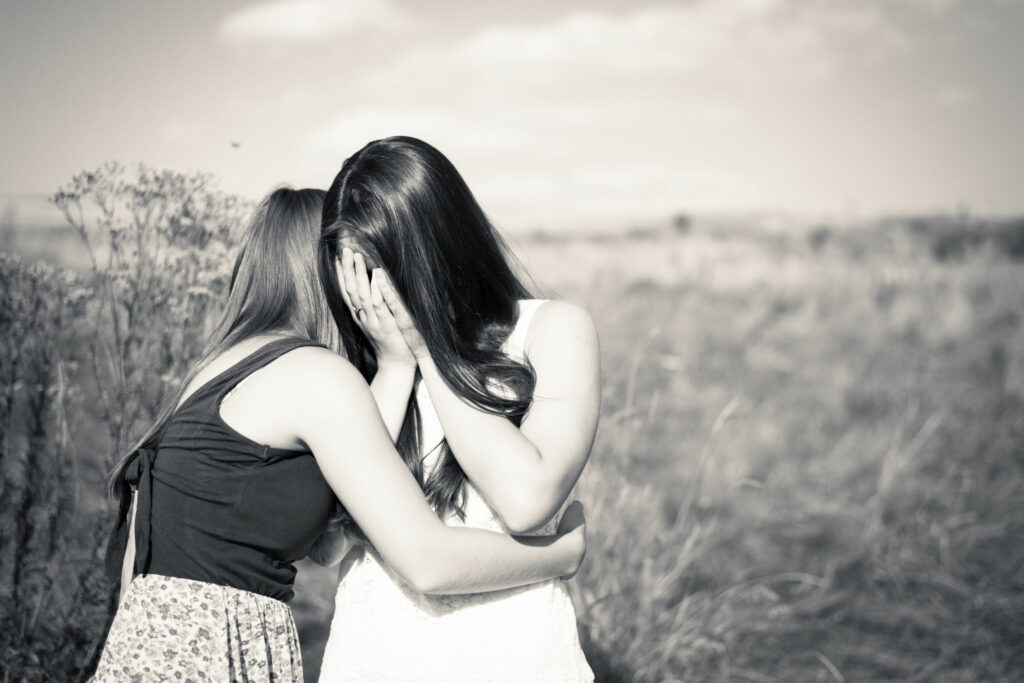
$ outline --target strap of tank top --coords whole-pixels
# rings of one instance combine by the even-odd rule
[[[136,541],[134,573],[147,573],[150,556],[150,528],[153,464],[156,457],[158,438],[154,438],[139,448],[128,463],[123,474],[123,484],[118,516],[107,544],[105,563],[106,572],[111,581],[116,584],[120,577],[121,564],[127,547],[128,535],[128,523],[127,516],[130,509],[132,487],[138,491],[135,519]],[[249,375],[290,351],[305,346],[324,346],[317,342],[300,338],[285,338],[268,343],[212,379],[193,393],[186,402],[194,404],[213,396],[218,404],[223,396]]]
[[[216,402],[220,402],[224,396],[250,375],[269,364],[281,356],[297,348],[309,346],[317,346],[325,348],[323,344],[305,338],[284,338],[267,343],[259,349],[243,359],[212,380],[208,386],[204,388],[208,395],[216,397]]]
[[[287,352],[303,346],[324,346],[316,342],[301,338],[286,338],[269,342],[200,386],[179,405],[176,412],[193,408],[197,405],[212,398],[217,405],[226,394],[248,376]]]

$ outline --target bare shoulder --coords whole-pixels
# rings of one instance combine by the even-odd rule
[[[346,395],[367,390],[367,385],[361,374],[346,358],[328,349],[317,346],[305,346],[293,350],[285,354],[272,364],[276,375],[280,378],[282,388],[286,394],[302,403],[319,403],[325,400],[338,400]]]
[[[564,300],[550,300],[539,307],[530,325],[526,341],[527,355],[562,351],[576,353],[591,351],[596,353],[598,346],[598,334],[592,318],[588,311],[579,305]]]

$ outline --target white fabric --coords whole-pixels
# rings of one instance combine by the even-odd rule
[[[589,682],[594,678],[580,647],[574,610],[562,580],[552,580],[516,589],[470,595],[424,596],[405,586],[371,550],[349,570],[337,589],[334,616],[320,674],[320,682],[359,681],[500,683]],[[423,423],[424,465],[428,472],[438,465],[439,443],[444,434],[422,381],[416,396]],[[501,523],[472,485],[467,486],[464,522],[453,516],[446,524],[503,531]],[[522,359],[529,324],[543,300],[520,301],[518,321],[503,349],[511,358]],[[550,534],[556,528],[559,515],[536,534]]]

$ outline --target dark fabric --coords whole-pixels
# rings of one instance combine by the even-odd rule
[[[246,377],[291,350],[316,343],[298,338],[273,341],[206,383],[186,399],[168,421],[155,442],[139,449],[124,473],[125,482],[138,491],[135,532],[135,573],[164,575],[234,587],[287,602],[293,597],[294,562],[306,556],[335,509],[336,500],[310,451],[292,451],[264,446],[235,431],[220,418],[221,399]],[[119,572],[128,537],[124,519],[132,496],[127,486],[118,523],[108,545],[107,570],[114,579]]]

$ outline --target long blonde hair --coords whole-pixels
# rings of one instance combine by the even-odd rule
[[[235,264],[223,317],[208,341],[206,353],[164,401],[153,423],[133,446],[122,454],[109,476],[108,491],[116,499],[124,492],[123,473],[137,450],[159,435],[179,403],[187,386],[209,362],[241,341],[264,334],[282,333],[318,342],[335,351],[341,352],[339,332],[323,292],[317,257],[322,207],[325,194],[323,190],[282,188],[273,192],[259,204],[248,226]]]

